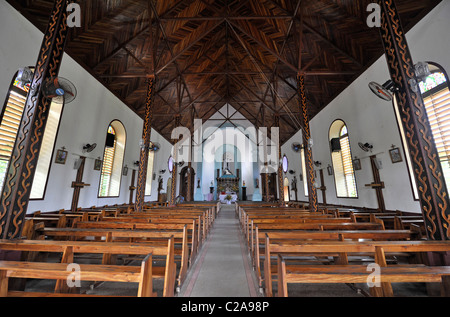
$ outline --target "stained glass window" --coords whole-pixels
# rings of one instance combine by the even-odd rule
[[[420,89],[422,94],[426,93],[442,84],[446,82],[446,78],[444,74],[441,72],[435,72],[426,78],[426,80],[419,83]]]
[[[447,83],[446,76],[441,72],[438,71],[427,77],[426,81],[420,83],[422,92],[424,94],[424,103],[432,131],[433,136],[440,159],[447,185],[447,187],[450,187],[450,135],[449,131],[450,121],[450,92]]]
[[[28,83],[26,84],[21,81],[20,81],[17,79],[16,78],[13,84],[13,86],[14,86],[26,92],[27,94],[29,91],[30,87],[30,83]]]
[[[18,72],[14,77],[15,79],[10,87],[3,112],[0,118],[0,190],[2,189],[7,170],[12,154],[17,135],[26,102],[27,96],[30,89],[30,83],[25,83],[17,79]],[[57,104],[52,102],[50,108],[39,156],[37,163],[30,194],[30,199],[43,199],[45,195],[45,191],[49,174],[53,152],[62,112],[63,104]]]
[[[115,135],[116,134],[114,128],[110,125],[108,128],[108,129],[107,133]]]

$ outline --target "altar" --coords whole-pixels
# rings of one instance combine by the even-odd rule
[[[236,194],[220,194],[219,197],[219,201],[222,203],[227,203],[226,197],[229,195],[231,196],[231,203],[235,203],[236,202],[238,198]]]

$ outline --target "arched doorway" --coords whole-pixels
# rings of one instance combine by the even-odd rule
[[[181,170],[180,175],[179,195],[183,197],[185,201],[190,201],[194,198],[192,197],[188,197],[188,189],[189,173],[192,173],[192,176],[190,177],[191,187],[192,192],[191,195],[193,195],[195,175],[194,169],[193,168],[189,168],[189,166],[186,166]]]

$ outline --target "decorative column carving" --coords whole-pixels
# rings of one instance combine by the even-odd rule
[[[428,238],[434,240],[448,240],[450,236],[450,221],[448,193],[441,165],[424,104],[418,85],[413,83],[414,80],[419,81],[415,75],[415,69],[396,6],[393,0],[378,0],[381,7],[381,26],[380,31],[386,54],[387,62],[391,77],[397,88],[396,94],[401,121],[405,132],[414,173],[419,193],[419,199],[425,223]]]
[[[28,205],[31,189],[44,132],[48,118],[51,101],[43,96],[41,87],[47,79],[57,77],[59,70],[68,34],[67,17],[67,0],[56,0],[49,21],[39,53],[31,86],[24,108],[24,114],[21,120],[13,150],[10,165],[6,175],[0,203],[0,238],[11,239],[20,237]]]
[[[145,189],[147,176],[148,158],[150,145],[151,131],[151,126],[153,115],[153,106],[154,92],[155,76],[149,76],[148,79],[147,94],[145,112],[144,123],[142,135],[143,144],[142,145],[140,151],[139,169],[136,189],[135,212],[142,212],[144,204]]]
[[[178,156],[178,144],[179,143],[174,140],[173,157],[174,163],[172,173],[172,180],[171,195],[169,203],[169,206],[175,206],[176,197],[177,177]],[[175,127],[177,127],[181,126],[181,115],[177,114],[175,117]]]
[[[309,143],[311,136],[309,124],[308,108],[307,104],[305,87],[304,82],[304,75],[300,73],[297,76],[298,100],[300,111],[302,114],[301,120],[302,126],[303,141],[303,145],[305,157],[306,171],[305,180],[307,181],[308,189],[309,208],[311,212],[318,212],[318,203],[316,187],[314,186],[315,180],[314,171],[314,167],[312,154],[312,150]]]
[[[278,154],[279,158],[277,174],[278,180],[279,198],[279,202],[280,206],[285,206],[284,189],[283,171],[282,164],[281,143],[279,139],[278,141]],[[277,112],[274,116],[274,123],[275,127],[280,128],[280,116]]]

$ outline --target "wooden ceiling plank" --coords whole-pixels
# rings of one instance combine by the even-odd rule
[[[193,46],[198,42],[208,35],[210,33],[215,30],[218,26],[224,22],[223,20],[222,20],[217,23],[205,31],[198,37],[193,41],[191,42],[179,52],[174,56],[164,65],[159,67],[155,72],[156,75],[160,73],[171,64],[175,61]]]
[[[317,31],[315,29],[305,22],[303,22],[303,27],[306,29],[315,36],[324,42],[349,59],[359,67],[362,67],[361,63],[348,53],[339,47]]]

